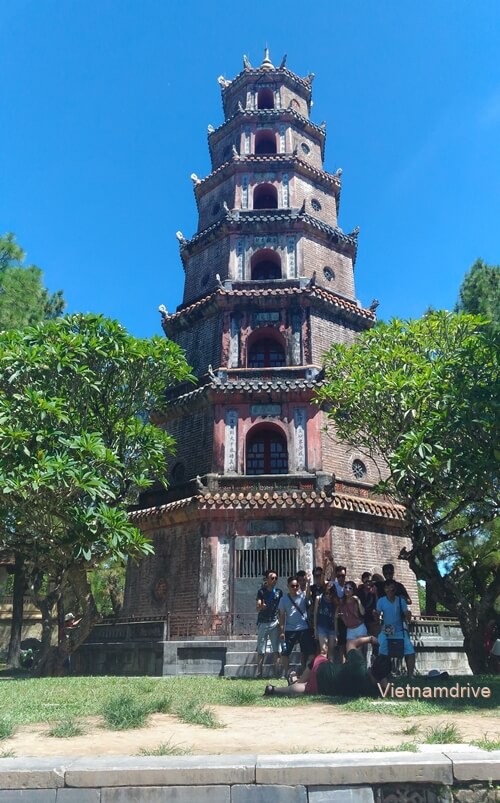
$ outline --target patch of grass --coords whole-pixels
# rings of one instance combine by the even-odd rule
[[[425,730],[424,737],[424,744],[433,744],[462,743],[463,739],[457,727],[454,723],[441,723]]]
[[[259,696],[252,688],[241,686],[239,686],[232,689],[232,705],[239,706],[255,705]]]
[[[1,751],[0,752],[0,759],[5,758],[9,758],[17,756],[13,750],[3,750]]]
[[[163,742],[159,744],[154,748],[142,748],[137,755],[148,756],[165,756],[172,755],[174,756],[187,755],[192,752],[190,748],[185,748],[181,745],[173,744],[170,739],[168,742]]]
[[[175,710],[176,716],[182,721],[189,724],[197,724],[212,729],[225,727],[216,717],[212,709],[207,707],[189,702]]]
[[[137,700],[133,695],[122,694],[117,696],[109,698],[102,709],[102,714],[107,725],[110,729],[117,730],[137,728],[143,727],[147,721],[147,717],[151,710],[151,706],[141,700]]]
[[[316,696],[282,697],[263,697],[266,681],[256,681],[251,684],[244,680],[228,680],[220,677],[188,676],[157,678],[99,677],[30,678],[25,673],[24,677],[12,677],[3,681],[0,719],[7,718],[15,726],[36,723],[47,723],[49,727],[56,720],[99,716],[109,698],[125,694],[141,705],[150,705],[150,710],[154,710],[154,701],[164,696],[172,699],[172,710],[183,701],[203,700],[205,705],[234,705],[239,688],[251,689],[255,695],[254,706],[277,709],[301,707],[319,703],[329,705],[329,698]],[[395,717],[410,717],[426,715],[436,717],[436,722],[441,721],[447,712],[464,714],[495,713],[500,709],[500,675],[456,677],[439,681],[440,686],[459,684],[463,685],[488,686],[491,690],[491,698],[463,699],[421,699],[394,701],[380,698],[355,700],[332,698],[331,703],[345,710],[381,713]],[[429,678],[414,678],[411,685],[430,686]]]
[[[84,733],[83,729],[74,719],[65,719],[67,720],[62,720],[56,723],[47,731],[47,735],[56,738],[69,738],[81,735]]]
[[[419,727],[417,724],[413,724],[402,729],[401,734],[403,735],[416,736],[419,731]]]
[[[14,729],[12,721],[8,718],[0,718],[0,740],[9,738],[13,733]]]
[[[171,713],[173,705],[173,701],[171,697],[167,696],[162,696],[151,701],[150,710],[151,713],[160,713],[164,714]]]
[[[487,734],[484,734],[480,739],[471,741],[470,743],[479,747],[484,750],[491,751],[500,750],[500,740],[497,738],[489,738]]]
[[[380,746],[363,750],[355,751],[358,752],[368,753],[389,752],[417,752],[418,750],[417,744],[413,742],[404,742],[399,745],[395,746]]]

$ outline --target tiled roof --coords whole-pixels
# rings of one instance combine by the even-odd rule
[[[252,155],[245,154],[224,163],[219,167],[212,171],[209,175],[202,179],[196,184],[195,189],[197,192],[209,180],[231,167],[244,166],[248,163],[253,166],[254,163],[267,165],[274,162],[295,164],[305,171],[312,174],[322,181],[333,184],[340,189],[341,181],[339,176],[328,173],[315,167],[297,156],[292,154],[282,153],[283,154],[260,155]]]
[[[222,124],[209,133],[209,141],[232,122],[240,116],[256,117],[259,119],[265,118],[276,119],[283,119],[285,115],[289,115],[295,118],[297,122],[310,127],[323,137],[326,138],[326,130],[322,126],[318,125],[294,109],[289,108],[283,109],[238,109],[232,116],[225,119]]]
[[[287,77],[301,85],[307,90],[311,91],[311,81],[307,78],[302,78],[285,67],[273,67],[272,69],[260,66],[256,68],[245,68],[232,79],[226,79],[228,82],[227,86],[222,89],[223,95],[231,87],[236,85],[246,77],[254,77],[255,73],[260,73],[267,78],[273,73],[279,76]]]
[[[248,394],[253,397],[257,398],[259,394],[288,393],[311,393],[320,387],[321,381],[313,379],[297,378],[299,379],[279,378],[268,379],[258,378],[233,378],[228,377],[223,379],[216,379],[171,399],[168,403],[169,410],[190,405],[213,392],[227,396],[235,394]]]
[[[288,509],[346,511],[402,521],[405,519],[405,508],[401,505],[371,499],[340,494],[329,495],[325,492],[305,491],[275,492],[206,493],[152,508],[148,508],[130,513],[130,519],[135,522],[145,521],[149,519],[159,519],[164,515],[183,508],[193,507],[202,510],[252,510],[265,509],[284,510]]]
[[[315,217],[298,209],[273,209],[271,210],[233,210],[200,232],[194,235],[192,239],[180,241],[181,257],[184,251],[188,251],[194,246],[202,242],[224,226],[242,229],[247,226],[256,226],[269,223],[276,224],[280,223],[295,224],[299,221],[326,234],[334,241],[349,247],[355,255],[357,248],[357,234],[345,234],[340,228],[331,226]]]
[[[375,313],[371,310],[358,307],[356,303],[343,298],[322,287],[316,285],[312,287],[291,287],[271,289],[260,289],[226,290],[221,288],[177,312],[166,316],[164,320],[166,324],[210,304],[219,297],[238,298],[280,297],[305,295],[312,297],[316,297],[333,305],[368,320],[375,320]]]

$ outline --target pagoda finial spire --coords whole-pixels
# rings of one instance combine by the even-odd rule
[[[270,59],[269,50],[269,49],[266,45],[264,52],[264,58],[260,66],[260,69],[275,69]]]

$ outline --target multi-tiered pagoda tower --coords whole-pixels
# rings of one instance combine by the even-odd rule
[[[310,120],[312,74],[302,79],[282,65],[274,67],[267,51],[261,65],[254,69],[245,57],[244,68],[233,80],[219,79],[225,121],[207,134],[213,171],[204,179],[192,176],[199,215],[198,231],[190,240],[177,232],[185,275],[184,301],[172,315],[161,307],[164,334],[182,346],[200,384],[179,387],[172,393],[168,416],[158,423],[176,436],[177,450],[167,494],[148,493],[132,517],[155,544],[155,555],[129,570],[124,615],[199,614],[207,622],[229,612],[253,617],[255,593],[266,567],[275,567],[282,578],[300,568],[311,570],[314,564],[344,563],[352,578],[396,559],[402,546],[402,509],[372,495],[371,489],[380,476],[376,462],[336,441],[333,432],[326,433],[324,412],[312,402],[322,375],[322,355],[332,342],[351,342],[375,321],[374,309],[364,309],[355,298],[354,271],[357,248],[357,229],[346,235],[338,224],[342,170],[330,174],[323,169],[326,129]],[[397,575],[415,592],[415,580],[403,564]]]

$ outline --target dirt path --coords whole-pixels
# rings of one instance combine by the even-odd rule
[[[85,735],[64,739],[47,736],[48,725],[40,724],[18,727],[13,737],[0,742],[0,752],[13,751],[16,756],[136,755],[143,749],[152,749],[165,742],[194,754],[216,754],[257,753],[264,754],[370,750],[378,746],[398,748],[404,742],[422,739],[402,732],[413,725],[418,726],[421,735],[426,729],[444,723],[454,723],[459,730],[463,741],[479,739],[487,734],[489,738],[500,739],[500,719],[493,714],[464,715],[447,713],[441,718],[423,716],[402,718],[375,713],[355,713],[340,710],[331,705],[312,704],[295,708],[264,708],[212,706],[218,720],[226,726],[219,729],[208,729],[202,726],[183,724],[171,715],[154,714],[146,728],[116,732],[102,729],[99,718],[80,719],[85,728]]]

